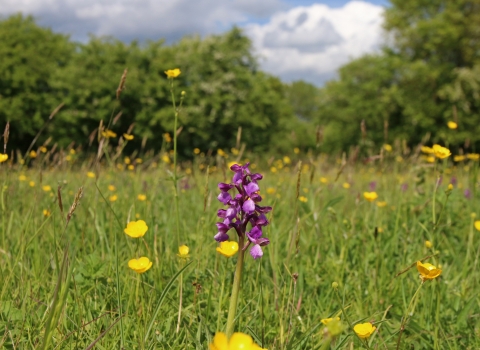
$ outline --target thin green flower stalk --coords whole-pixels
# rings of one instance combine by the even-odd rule
[[[232,289],[232,293],[231,295],[227,321],[226,332],[227,338],[229,338],[233,335],[234,331],[235,320],[236,312],[238,304],[238,299],[240,291],[242,275],[243,271],[244,259],[245,252],[243,249],[239,249],[238,256]],[[239,236],[239,247],[244,247],[244,237]]]
[[[173,173],[174,197],[175,203],[176,231],[177,235],[177,244],[180,245],[181,244],[180,231],[179,208],[178,182],[177,169],[177,134],[178,122],[179,110],[182,106],[185,94],[182,90],[179,107],[177,108],[175,99],[174,90],[174,86],[173,79],[180,74],[180,70],[178,70],[178,74],[173,73],[169,74],[168,72],[176,70],[170,70],[165,72],[170,80],[170,89],[174,114],[174,120],[173,141],[174,145],[173,164],[174,168]]]

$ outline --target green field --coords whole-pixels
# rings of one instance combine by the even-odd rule
[[[384,157],[368,164],[293,153],[266,161],[251,155],[251,170],[265,175],[259,183],[264,205],[273,206],[263,233],[270,240],[262,258],[255,260],[246,252],[235,330],[251,335],[257,344],[270,349],[480,349],[479,246],[480,238],[474,224],[478,209],[478,160],[466,160],[454,164],[452,157],[430,163],[415,151],[407,154],[394,147]],[[226,164],[236,161],[242,165],[247,158],[225,151],[213,158],[201,153],[178,169],[179,228],[177,232],[172,165],[166,157],[148,155],[137,161],[129,158],[132,170],[126,169],[124,156],[117,158],[116,164],[82,160],[81,152],[67,152],[54,163],[52,157],[39,151],[37,157],[24,164],[1,163],[1,248],[0,347],[8,349],[176,349],[207,349],[217,331],[225,331],[237,255],[228,259],[216,252],[217,210],[225,207],[217,199],[219,182],[230,182],[233,174]],[[415,263],[422,259],[442,269],[441,275],[422,284]],[[148,230],[142,238],[131,238],[124,233],[127,222],[139,219],[147,222]],[[129,259],[147,256],[154,264],[146,273],[138,274],[128,267]],[[372,322],[377,329],[365,342],[356,336],[352,325]],[[66,221],[80,186],[84,193],[67,225]],[[374,188],[379,198],[369,203],[362,194]],[[178,247],[184,244],[189,247],[189,258],[178,257]],[[320,320],[339,316],[340,322],[326,327]],[[237,240],[235,233],[230,230],[230,240]]]

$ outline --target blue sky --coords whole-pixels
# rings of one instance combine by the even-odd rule
[[[34,15],[40,25],[51,27],[54,31],[69,34],[73,40],[87,41],[90,33],[99,36],[110,35],[127,42],[133,40],[157,40],[163,38],[172,43],[185,35],[197,34],[203,36],[228,30],[234,25],[240,26],[252,40],[258,58],[263,69],[288,81],[303,79],[320,86],[327,80],[335,77],[336,71],[340,66],[361,55],[378,50],[382,40],[381,28],[383,8],[389,4],[386,0],[326,0],[320,1],[300,0],[81,0],[0,0],[0,17],[19,12]]]

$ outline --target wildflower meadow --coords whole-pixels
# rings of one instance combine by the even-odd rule
[[[0,158],[1,212],[0,263],[0,349],[199,349],[222,350],[259,349],[480,349],[480,259],[479,153],[453,154],[447,143],[434,144],[427,139],[414,147],[395,139],[377,149],[360,144],[357,152],[332,154],[295,149],[275,156],[250,151],[242,141],[241,128],[228,150],[181,149],[188,157],[180,159],[177,141],[180,134],[182,107],[188,97],[177,80],[182,68],[166,69],[170,90],[172,130],[163,136],[163,149],[126,151],[126,144],[136,138],[134,130],[120,130],[115,124],[116,110],[100,124],[94,136],[98,142],[98,152],[88,153],[73,144],[66,148],[52,147],[52,143],[32,144],[24,154],[9,148],[8,137],[15,124],[6,124]],[[120,99],[128,74],[125,70],[115,96]],[[453,121],[444,127],[446,133],[454,133],[457,127]]]

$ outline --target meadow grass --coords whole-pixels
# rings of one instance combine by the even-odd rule
[[[261,259],[253,260],[247,252],[234,330],[250,334],[258,345],[271,349],[480,349],[480,313],[479,282],[480,233],[474,228],[475,214],[480,215],[476,190],[478,161],[456,164],[440,161],[434,166],[413,155],[402,160],[389,155],[399,151],[394,149],[384,160],[369,164],[349,163],[343,167],[325,159],[292,154],[290,165],[280,159],[265,161],[252,157],[257,170],[265,175],[261,183],[262,204],[273,206],[264,235],[271,240]],[[179,168],[178,199],[180,230],[177,239],[174,190],[171,178],[172,164],[158,164],[146,158],[131,171],[106,161],[92,170],[88,161],[74,163],[72,158],[53,168],[43,161],[40,153],[28,166],[0,163],[1,182],[0,319],[0,347],[8,349],[152,349],[207,349],[216,331],[225,331],[236,257],[226,258],[215,252],[216,212],[224,206],[216,199],[218,182],[229,181],[233,174],[225,165],[235,157],[227,153],[212,160],[202,154]],[[414,264],[422,259],[443,269],[440,277],[426,282],[413,298],[422,281]],[[133,240],[123,232],[128,221],[144,219],[149,229],[143,238]],[[351,325],[371,321],[378,330],[364,342],[356,336]],[[140,275],[128,268],[128,260],[148,256],[154,266]],[[342,330],[334,337],[320,319],[340,316]],[[65,218],[80,186],[84,193],[67,226]],[[379,199],[371,203],[362,194],[369,190],[374,181]],[[188,260],[177,256],[180,243],[190,247]],[[464,197],[464,189],[471,190],[471,199]],[[95,171],[95,178],[87,177],[87,171]],[[454,189],[447,189],[453,177]],[[179,316],[179,297],[183,308]],[[59,207],[58,185],[62,203]]]

